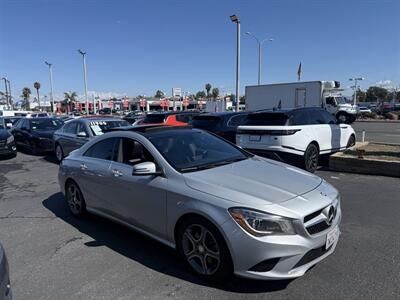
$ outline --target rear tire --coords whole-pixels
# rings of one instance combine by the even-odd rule
[[[76,182],[75,182],[71,180],[66,184],[65,196],[69,208],[72,214],[77,217],[82,217],[86,215],[86,204],[84,198],[80,189]]]
[[[353,135],[351,135],[348,141],[346,148],[349,148],[354,146],[356,142],[355,140],[355,136]]]
[[[231,276],[233,270],[231,256],[228,248],[223,237],[217,228],[210,222],[199,216],[195,216],[185,220],[184,220],[178,230],[177,241],[177,250],[185,262],[189,269],[197,275],[206,280],[215,281],[220,281],[225,280]]]
[[[318,148],[315,144],[311,143],[312,144],[309,144],[304,154],[303,161],[304,159],[303,163],[304,169],[308,171],[309,172],[314,173],[318,166],[319,156],[319,152]]]
[[[35,155],[39,154],[38,153],[37,147],[34,141],[31,141],[30,144],[30,150],[31,154],[35,156]]]

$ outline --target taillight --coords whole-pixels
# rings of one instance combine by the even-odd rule
[[[276,136],[285,135],[292,135],[299,131],[301,131],[301,129],[287,129],[283,130],[240,130],[236,133],[241,134],[262,135],[278,135]]]

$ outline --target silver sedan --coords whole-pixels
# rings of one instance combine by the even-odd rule
[[[340,232],[338,227],[341,219],[340,197],[337,190],[317,176],[289,165],[255,156],[216,136],[201,130],[182,127],[163,127],[145,126],[119,129],[96,138],[73,152],[61,163],[59,171],[59,182],[71,212],[78,217],[84,216],[87,212],[103,216],[128,226],[169,246],[176,248],[191,270],[207,279],[220,280],[232,273],[248,278],[267,279],[295,278],[301,276],[311,267],[332,253],[337,245]]]

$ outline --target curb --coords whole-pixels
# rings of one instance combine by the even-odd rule
[[[374,119],[368,120],[358,119],[352,124],[357,123],[400,123],[400,120],[372,120]]]
[[[400,177],[400,162],[380,160],[376,160],[362,159],[350,157],[344,157],[342,153],[336,153],[331,155],[329,161],[329,169],[334,171],[338,171],[363,174],[376,175],[388,176],[393,177]]]

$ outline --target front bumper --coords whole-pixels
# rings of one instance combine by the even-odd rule
[[[273,280],[297,278],[305,274],[307,270],[334,252],[339,239],[327,249],[325,249],[327,235],[330,231],[339,226],[341,219],[341,211],[339,208],[338,212],[329,229],[314,235],[310,235],[303,231],[296,235],[255,237],[244,231],[233,219],[229,220],[222,225],[227,238],[234,265],[234,273],[239,276],[256,279],[266,279]],[[263,267],[256,271],[253,268],[258,265],[262,265]]]
[[[0,155],[14,155],[18,152],[17,151],[16,145],[14,141],[10,143],[6,143],[6,141],[0,141]]]

